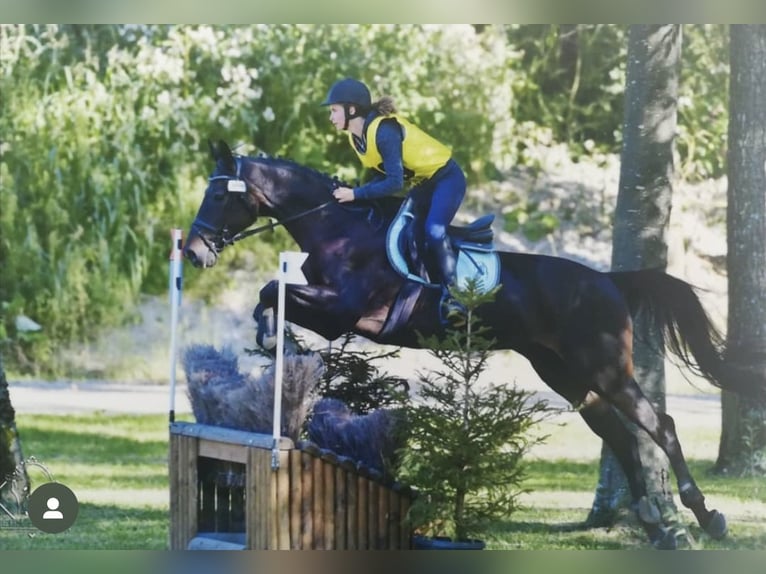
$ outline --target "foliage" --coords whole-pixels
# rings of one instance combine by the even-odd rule
[[[410,518],[418,531],[425,534],[450,535],[461,541],[478,532],[491,521],[510,516],[516,508],[524,476],[523,456],[531,446],[543,440],[530,438],[528,432],[549,410],[545,401],[532,401],[530,393],[502,384],[480,384],[480,377],[485,368],[494,343],[478,316],[477,308],[495,298],[496,291],[481,293],[475,281],[454,292],[455,299],[465,310],[454,309],[450,315],[451,322],[443,338],[431,337],[421,341],[443,365],[443,370],[421,374],[419,378],[420,385],[410,407],[405,409],[410,439],[401,456],[399,479],[420,491],[410,511]]]
[[[508,30],[509,43],[522,53],[521,64],[526,73],[514,75],[513,113],[519,126],[527,127],[527,132],[517,129],[517,146],[541,140],[543,126],[549,127],[552,141],[568,143],[574,158],[596,152],[618,153],[622,139],[623,105],[626,65],[627,31],[626,26],[582,24],[578,25],[537,25],[511,26]],[[684,25],[678,103],[678,131],[676,136],[679,176],[691,182],[725,174],[727,123],[728,79],[728,28],[724,25]]]
[[[540,126],[547,126],[553,131],[553,141],[570,143],[574,155],[582,155],[594,141],[601,150],[619,152],[627,40],[625,26],[599,25],[560,25],[511,26],[508,31],[509,42],[524,53],[521,62],[526,74],[518,76],[514,89],[514,115],[519,123],[530,122]]]
[[[307,430],[308,439],[321,448],[328,449],[338,455],[350,458],[355,464],[380,473],[384,480],[393,480],[396,466],[396,458],[405,442],[405,427],[399,410],[386,408],[379,408],[362,415],[355,414],[340,400],[329,398],[322,398],[315,406]]]
[[[408,399],[409,384],[406,379],[389,374],[379,368],[379,362],[398,357],[399,350],[372,350],[357,345],[360,338],[350,333],[344,334],[339,345],[329,345],[322,349],[315,349],[288,325],[285,329],[285,352],[298,355],[318,353],[322,360],[324,367],[322,375],[316,386],[316,392],[320,397],[341,401],[353,415],[364,415],[382,408],[396,408],[403,405]],[[244,350],[251,355],[260,356],[271,359],[272,351],[257,347]]]
[[[728,26],[720,25],[686,25],[684,30],[678,104],[678,132],[676,138],[679,157],[678,167],[680,177],[690,181],[698,181],[724,175],[726,170],[726,148],[728,124],[728,85],[729,69]]]
[[[1,336],[13,349],[10,359],[14,368],[31,372],[56,370],[53,351],[60,343],[87,340],[98,328],[128,319],[140,292],[156,293],[166,288],[167,230],[191,222],[198,195],[182,193],[190,188],[201,190],[211,166],[204,156],[207,138],[224,137],[245,153],[260,151],[283,156],[353,179],[361,175],[345,142],[331,133],[320,103],[328,86],[341,75],[363,77],[377,94],[394,93],[402,111],[454,146],[456,155],[474,175],[491,157],[498,130],[506,116],[510,70],[501,34],[456,26],[37,26],[5,25],[0,30],[3,107],[0,131],[10,136],[2,143],[0,218],[0,255],[6,280],[0,287]],[[286,237],[276,232],[253,244],[252,264],[263,270]],[[14,327],[14,318],[23,314],[44,325],[40,334],[22,336]],[[226,279],[226,265],[205,273],[204,281],[218,286]],[[187,283],[192,286],[201,274],[191,269]],[[228,265],[242,265],[243,254],[227,260]],[[421,61],[410,58],[412,50],[429,55]],[[384,77],[368,71],[390,70]]]
[[[557,215],[539,210],[537,205],[530,203],[525,203],[508,211],[503,214],[504,220],[504,229],[510,233],[515,233],[521,231],[529,240],[536,241],[555,231],[559,228],[560,222]]]
[[[4,97],[0,115],[0,260],[4,275],[0,287],[0,341],[10,348],[7,368],[41,375],[62,370],[54,351],[62,345],[96,337],[98,330],[133,319],[139,294],[166,290],[169,229],[189,226],[211,167],[207,154],[207,139],[224,138],[244,153],[280,154],[351,181],[365,177],[342,134],[335,134],[319,104],[332,81],[344,76],[358,76],[370,85],[374,96],[393,95],[401,112],[450,145],[472,183],[498,177],[517,164],[537,165],[533,147],[566,141],[573,156],[616,150],[620,142],[626,28],[620,26],[318,25],[169,26],[127,25],[4,25],[0,27],[0,89]],[[679,164],[687,178],[719,176],[725,159],[726,27],[687,25],[679,111]],[[211,297],[230,281],[231,269],[246,267],[265,274],[273,265],[276,253],[293,245],[282,229],[231,253],[213,270],[188,269],[186,286]],[[44,328],[37,333],[21,332],[14,325],[18,316],[28,316]],[[550,220],[531,232],[547,232]]]
[[[401,406],[407,399],[409,384],[406,379],[381,372],[378,364],[398,356],[398,351],[380,351],[354,347],[356,336],[346,333],[338,346],[328,347],[320,352],[326,368],[324,375],[317,388],[321,396],[342,401],[355,415],[363,415],[382,408]]]
[[[271,433],[273,426],[276,371],[274,361],[263,366],[258,376],[240,372],[236,355],[227,346],[220,350],[208,345],[191,345],[184,350],[183,362],[188,388],[187,394],[197,423],[219,426],[260,433]],[[324,373],[324,366],[318,353],[286,354],[283,364],[283,369],[280,432],[295,442],[299,439],[311,411],[317,401],[316,385]]]

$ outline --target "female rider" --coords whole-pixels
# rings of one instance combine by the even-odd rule
[[[355,79],[347,78],[333,83],[322,105],[330,108],[329,119],[338,130],[348,132],[349,142],[364,167],[376,170],[381,177],[355,188],[339,187],[334,192],[335,198],[340,202],[368,199],[405,192],[405,182],[410,188],[409,193],[426,214],[424,222],[426,255],[425,260],[430,280],[447,288],[454,286],[456,260],[446,230],[458,210],[466,191],[466,181],[463,171],[453,158],[449,148],[398,114],[391,97],[384,97],[373,103],[367,85]]]

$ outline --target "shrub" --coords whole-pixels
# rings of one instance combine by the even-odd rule
[[[409,441],[402,453],[398,476],[399,480],[417,489],[419,493],[410,511],[410,518],[418,533],[454,536],[459,541],[477,533],[491,520],[509,515],[515,510],[524,476],[522,458],[531,446],[543,440],[528,438],[527,431],[550,411],[545,401],[534,401],[529,393],[504,384],[479,383],[494,343],[476,315],[477,307],[493,300],[496,291],[482,294],[473,281],[463,289],[452,293],[465,310],[451,312],[452,321],[442,338],[432,337],[422,341],[432,355],[441,361],[443,370],[420,374],[420,386],[406,412]]]

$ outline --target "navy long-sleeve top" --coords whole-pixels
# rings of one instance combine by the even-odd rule
[[[378,127],[375,140],[383,161],[383,174],[371,181],[354,189],[354,199],[372,199],[394,194],[402,190],[404,186],[404,172],[402,152],[402,144],[403,140],[401,128],[394,118],[382,120]],[[366,150],[366,139],[354,136],[354,145],[361,151]],[[374,116],[367,117],[365,124],[364,133],[366,134],[367,126]]]

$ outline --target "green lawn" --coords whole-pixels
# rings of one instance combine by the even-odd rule
[[[86,416],[21,415],[16,418],[25,457],[33,456],[47,467],[54,479],[69,486],[77,496],[81,506],[77,520],[69,530],[59,534],[36,533],[32,538],[23,533],[0,530],[0,549],[28,549],[45,548],[70,549],[164,549],[168,547],[168,512],[169,500],[167,463],[168,451],[167,415],[135,416],[94,414]],[[47,478],[42,473],[32,468],[33,489]]]
[[[86,416],[20,415],[17,420],[26,457],[33,456],[46,465],[56,479],[73,489],[81,504],[78,518],[71,530],[55,535],[39,533],[32,537],[20,532],[0,530],[0,549],[164,549],[168,547],[169,519],[167,417],[163,415],[116,416],[95,414]],[[565,426],[557,419],[545,422],[540,430],[552,436],[530,458],[526,485],[532,491],[522,497],[523,508],[484,534],[489,549],[639,549],[647,547],[641,531],[630,524],[610,529],[583,529],[581,525],[589,510],[597,475],[597,456],[599,444],[577,420],[564,416]],[[690,527],[686,547],[712,549],[766,549],[766,490],[761,479],[735,479],[713,476],[708,473],[715,455],[714,448],[709,458],[692,458],[692,469],[711,506],[726,513],[731,534],[721,542],[709,540],[693,523],[693,516],[685,510],[681,510],[681,523]],[[686,439],[693,452],[708,452],[710,437],[704,437],[705,445],[695,445],[695,433]],[[45,476],[32,472],[33,488],[45,480]]]

